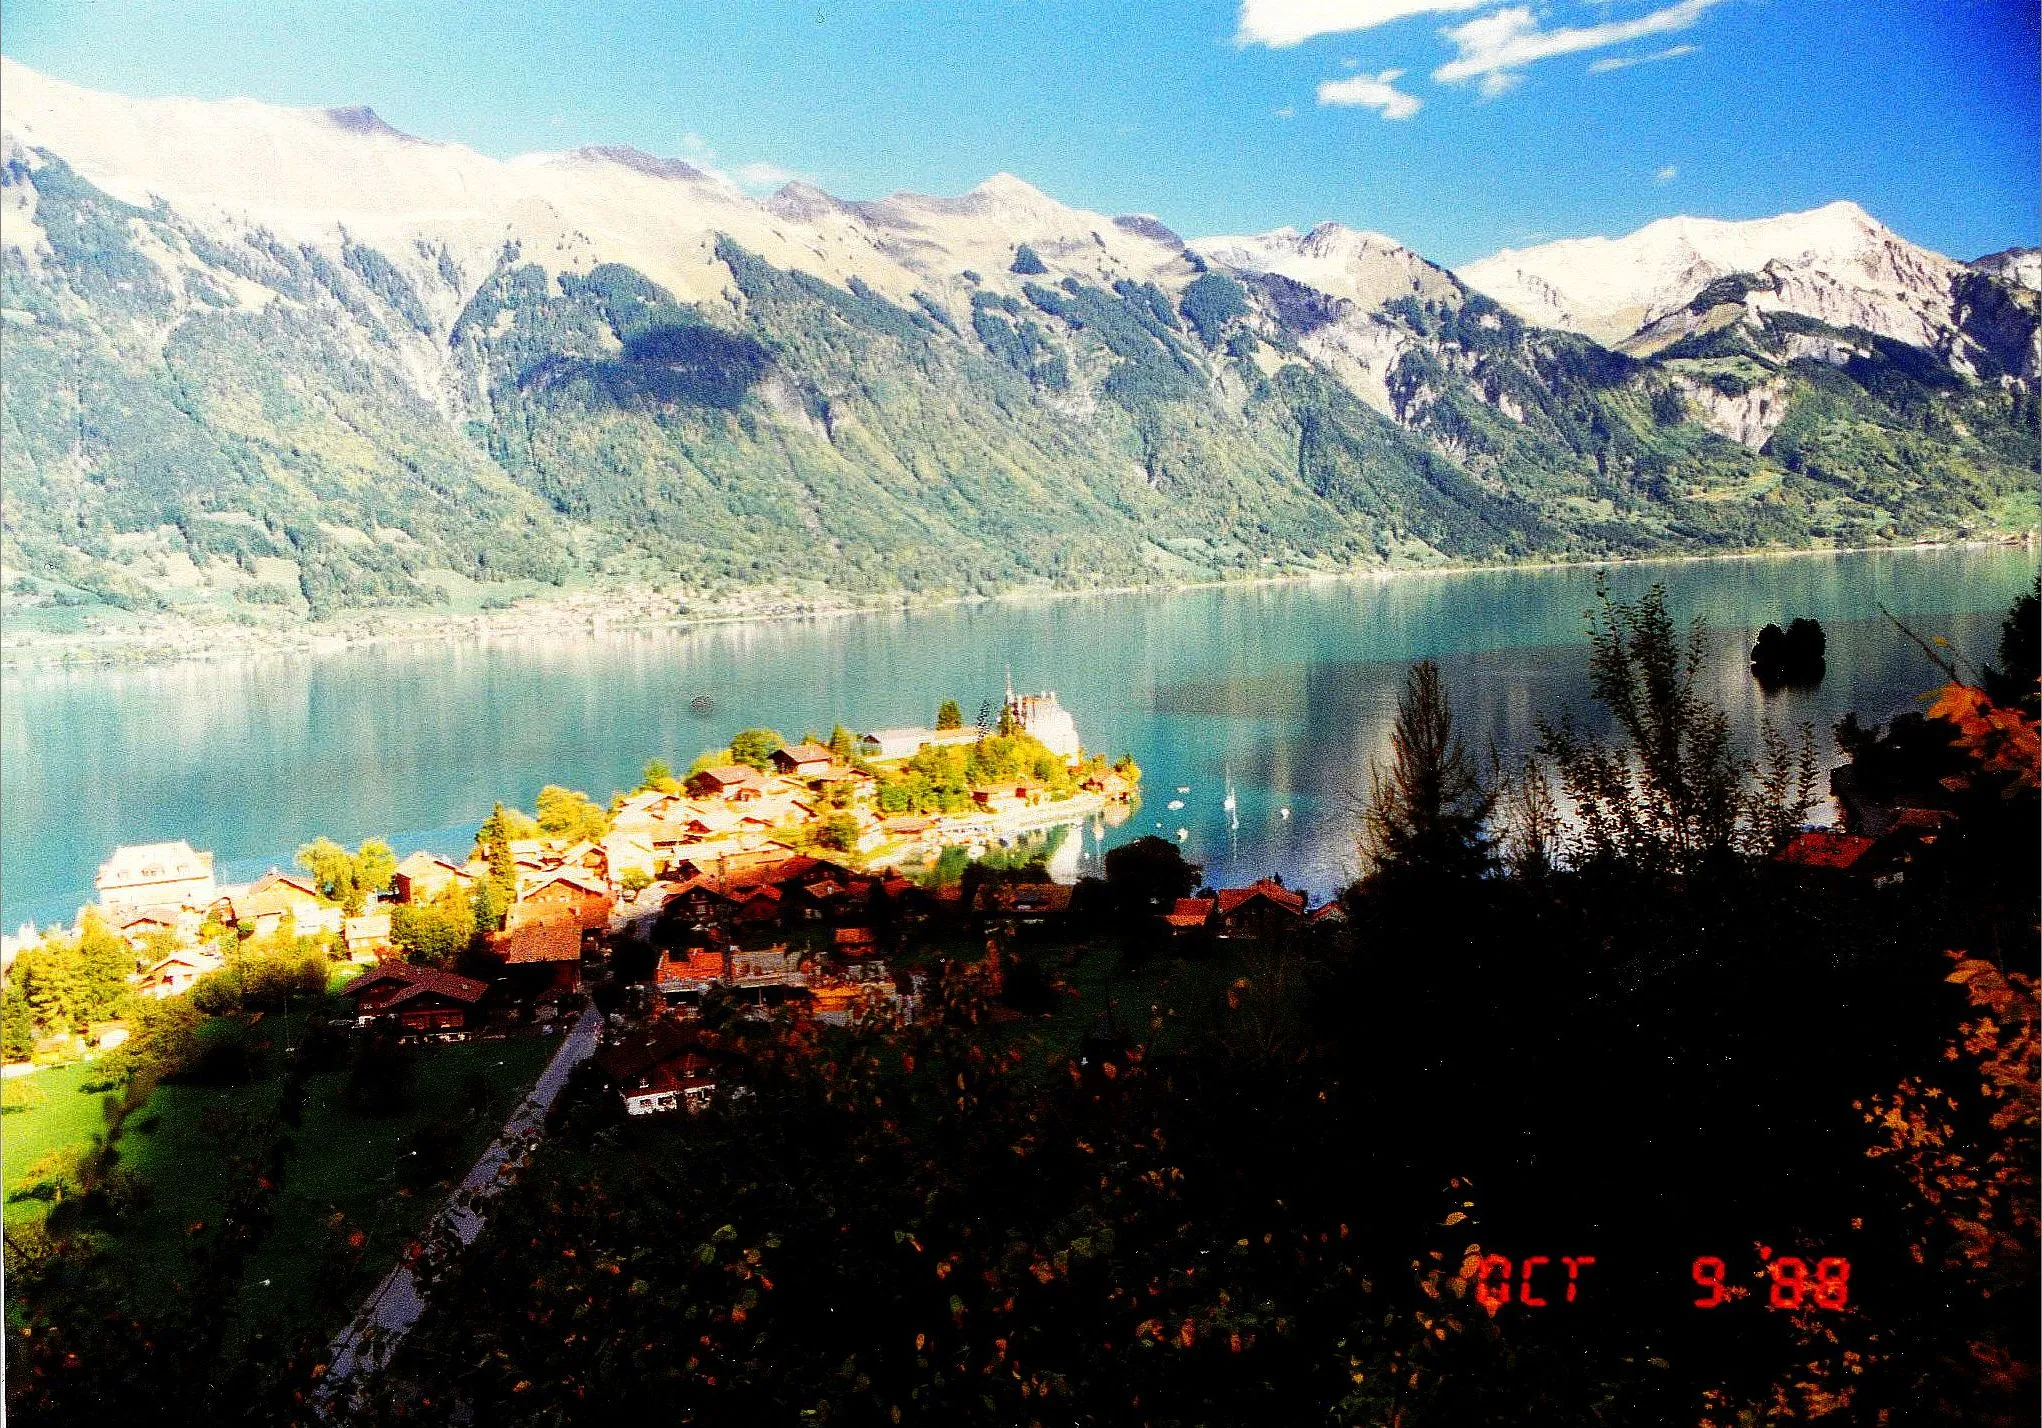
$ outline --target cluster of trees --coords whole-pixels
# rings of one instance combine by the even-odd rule
[[[878,808],[886,814],[920,813],[949,814],[970,809],[973,790],[1027,784],[1040,786],[1050,798],[1068,797],[1077,784],[1065,762],[1030,734],[1003,726],[1003,732],[986,735],[970,744],[927,745],[881,779],[874,793]]]
[[[346,916],[360,915],[369,897],[379,895],[388,890],[398,862],[388,843],[375,839],[366,840],[353,853],[324,836],[297,850],[296,863],[313,877],[318,893],[341,905]]]
[[[93,910],[86,911],[76,938],[54,933],[16,955],[0,988],[0,1037],[6,1061],[26,1060],[42,1038],[84,1032],[92,1025],[122,1018],[131,1011],[137,998],[128,978],[137,970],[138,960],[132,947]]]

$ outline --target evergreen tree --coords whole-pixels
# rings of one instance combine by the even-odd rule
[[[515,859],[510,846],[510,820],[503,805],[499,801],[477,835],[487,866],[487,875],[478,881],[474,899],[476,930],[487,932],[498,929],[507,910],[516,899],[517,879]]]
[[[2002,706],[2021,709],[2031,720],[2038,715],[2038,680],[2042,680],[2042,576],[2038,576],[2033,588],[2015,601],[2001,627],[1997,665],[1985,668],[1982,684],[1991,698]]]
[[[945,699],[940,706],[936,718],[935,728],[940,731],[956,730],[962,727],[962,716],[960,707],[955,699]]]
[[[1411,872],[1450,877],[1477,877],[1493,863],[1493,846],[1486,827],[1495,795],[1484,786],[1455,727],[1449,701],[1435,663],[1425,659],[1411,668],[1391,733],[1391,759],[1387,765],[1371,760],[1371,787],[1363,811],[1362,852],[1377,877]]]
[[[829,747],[833,756],[842,761],[849,762],[855,757],[855,738],[843,724],[839,723],[834,726],[829,742]]]

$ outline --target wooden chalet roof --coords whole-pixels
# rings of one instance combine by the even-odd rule
[[[1270,879],[1264,878],[1244,888],[1216,890],[1215,897],[1217,913],[1224,916],[1259,898],[1264,899],[1292,915],[1302,915],[1305,909],[1305,898],[1303,893],[1286,888]]]
[[[359,999],[371,993],[378,994],[378,1006],[390,1006],[426,993],[432,993],[469,1005],[477,1003],[488,990],[487,983],[440,970],[402,962],[386,962],[357,978],[345,988],[345,995]]]
[[[798,765],[817,762],[834,762],[835,756],[828,747],[812,742],[804,741],[775,751],[772,757],[778,762],[784,762]]]
[[[578,920],[571,911],[564,911],[530,917],[490,937],[490,945],[498,957],[508,964],[547,963],[579,960],[581,952],[581,932]]]
[[[1787,865],[1838,871],[1848,870],[1875,846],[1875,840],[1869,837],[1824,829],[1810,829],[1798,833],[1773,856],[1773,861]]]
[[[465,871],[447,858],[421,850],[409,854],[396,865],[395,874],[411,878],[439,875],[454,877],[466,877]]]
[[[1210,898],[1177,898],[1169,911],[1163,914],[1163,921],[1171,927],[1188,930],[1205,926],[1213,914],[1214,904]]]
[[[708,767],[691,776],[688,783],[702,782],[721,787],[732,787],[763,780],[760,771],[750,765],[733,763]]]

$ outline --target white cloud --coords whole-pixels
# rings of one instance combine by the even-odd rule
[[[1664,185],[1671,182],[1679,176],[1679,170],[1677,166],[1669,164],[1658,168],[1654,174],[1654,183],[1660,185]]]
[[[740,165],[732,171],[732,175],[739,184],[748,188],[776,189],[801,177],[793,171],[769,162],[756,161]]]
[[[1492,76],[1514,76],[1525,67],[1541,60],[1605,47],[1690,27],[1718,0],[1679,0],[1674,4],[1628,20],[1583,27],[1544,30],[1529,6],[1511,6],[1444,30],[1442,34],[1458,51],[1456,57],[1432,72],[1435,82],[1450,83],[1476,79],[1483,81],[1483,92],[1493,97]],[[1499,81],[1507,89],[1510,80]]]
[[[1285,105],[1273,111],[1275,117],[1286,120],[1294,118],[1296,111],[1293,105]]]
[[[1697,46],[1690,44],[1680,44],[1648,54],[1606,57],[1592,62],[1588,67],[1588,71],[1593,74],[1607,73],[1627,68],[1686,56],[1697,52]]]
[[[803,179],[804,175],[771,162],[753,161],[730,167],[719,165],[715,148],[700,134],[692,131],[682,135],[679,144],[681,157],[711,178],[737,189],[752,191],[774,191],[790,182]]]
[[[1377,75],[1359,74],[1346,79],[1323,81],[1317,89],[1318,103],[1323,106],[1361,107],[1377,109],[1384,120],[1403,120],[1411,118],[1423,106],[1418,98],[1395,89],[1393,82],[1404,73],[1399,69],[1388,69]]]
[[[1294,46],[1316,36],[1365,30],[1417,14],[1465,11],[1476,8],[1488,0],[1242,0],[1236,43],[1240,45],[1262,44],[1276,49]]]

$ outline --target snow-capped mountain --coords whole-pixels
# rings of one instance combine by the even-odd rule
[[[1903,242],[1848,204],[1748,225],[1672,219],[1631,236],[1501,254],[1456,276],[1390,238],[1337,225],[1185,242],[1155,216],[1091,213],[1001,173],[962,195],[845,200],[798,181],[762,200],[701,167],[612,146],[500,159],[399,133],[365,107],[326,109],[97,94],[0,61],[0,250],[9,363],[0,584],[16,597],[253,619],[431,600],[462,582],[678,579],[692,591],[823,590],[854,596],[1218,577],[1243,572],[1913,536],[2027,520],[2037,298],[2020,254],[1963,266]]]
[[[1742,222],[1682,217],[1659,220],[1623,237],[1562,240],[1526,249],[1507,249],[1458,269],[1461,279],[1531,321],[1583,333],[1607,344],[1646,354],[1726,319],[1716,308],[1740,304],[1751,317],[1768,312],[1792,312],[1840,329],[1857,329],[1936,352],[1966,372],[1999,371],[2003,366],[1967,329],[1969,267],[1901,238],[1854,203],[1838,201],[1810,211]]]
[[[1439,298],[1457,295],[1458,285],[1447,272],[1392,238],[1327,221],[1302,234],[1287,226],[1259,235],[1197,239],[1189,246],[1205,260],[1244,273],[1277,275],[1367,310],[1401,297]]]

